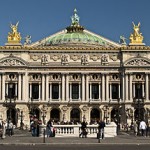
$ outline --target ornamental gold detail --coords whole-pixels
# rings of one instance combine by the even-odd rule
[[[134,22],[132,22],[133,26],[133,33],[131,33],[130,38],[130,43],[131,45],[135,44],[135,45],[139,44],[143,44],[143,38],[142,33],[138,32],[140,31],[140,21],[137,26],[136,24],[135,26]]]
[[[18,30],[18,26],[19,22],[17,22],[16,25],[12,25],[12,23],[10,26],[11,30],[12,31],[8,33],[8,38],[7,36],[8,42],[8,43],[17,44],[15,43],[20,43],[21,39],[21,35],[20,34],[17,30]]]

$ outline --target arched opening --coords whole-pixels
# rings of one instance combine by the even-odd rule
[[[60,113],[59,109],[55,108],[51,110],[51,112],[50,117],[52,121],[53,119],[55,123],[56,122],[60,121]]]
[[[75,124],[77,124],[77,122],[80,122],[80,113],[79,109],[75,108],[74,107],[71,111],[70,117],[70,121],[74,123]]]
[[[31,116],[29,117],[33,117],[38,119],[39,121],[40,118],[39,113],[40,115],[39,110],[38,108],[32,108],[31,112],[30,113]]]
[[[115,122],[116,124],[120,123],[120,117],[118,109],[114,108],[113,108],[111,112],[111,122]]]
[[[90,116],[90,124],[93,124],[99,121],[100,117],[100,112],[97,108],[93,108],[91,111]]]
[[[18,120],[18,114],[15,108],[9,108],[7,111],[7,120],[11,120],[14,125],[17,126]]]

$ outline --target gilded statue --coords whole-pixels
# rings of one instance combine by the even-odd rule
[[[134,30],[132,34],[130,36],[130,40],[131,44],[141,44],[143,42],[143,38],[142,33],[138,32],[140,31],[140,21],[137,26],[136,24],[135,26],[134,22],[132,22],[133,26],[133,30]]]
[[[19,22],[17,22],[16,25],[12,25],[12,23],[10,26],[11,30],[12,31],[8,33],[8,38],[7,36],[8,40],[8,43],[20,43],[21,39],[21,35],[20,34],[17,30],[18,30],[18,26]]]

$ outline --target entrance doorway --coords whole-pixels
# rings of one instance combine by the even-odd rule
[[[13,124],[13,125],[17,126],[18,120],[18,114],[15,108],[9,108],[7,111],[7,120],[11,120]]]
[[[54,120],[54,122],[59,122],[60,120],[60,113],[59,109],[55,108],[51,110],[50,116],[51,120]]]
[[[93,108],[91,111],[90,115],[91,121],[90,119],[90,124],[93,124],[99,121],[100,117],[100,112],[97,108]]]
[[[70,117],[70,121],[74,123],[75,124],[77,124],[77,122],[80,122],[80,113],[79,109],[75,108],[74,107],[71,111]]]

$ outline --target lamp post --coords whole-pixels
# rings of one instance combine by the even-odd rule
[[[117,114],[117,135],[119,133],[120,129],[120,103],[121,99],[119,98],[116,100],[118,101]]]
[[[21,111],[20,114],[20,129],[23,130],[23,111]]]
[[[13,85],[12,81],[11,79],[9,85],[8,83],[9,90],[9,94],[7,95],[6,93],[5,97],[6,101],[5,102],[5,106],[8,107],[8,111],[9,109],[8,114],[8,118],[7,119],[9,123],[9,120],[12,120],[12,108],[15,107],[16,103],[15,105],[16,96],[12,94],[14,93],[12,93]],[[13,99],[14,102],[12,102]]]

